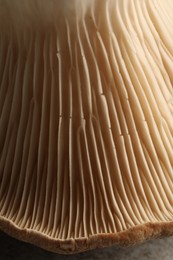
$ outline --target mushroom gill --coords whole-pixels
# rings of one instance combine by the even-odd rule
[[[17,238],[37,245],[48,250],[61,253],[72,253],[98,247],[113,245],[130,245],[149,239],[173,234],[173,70],[173,0],[57,0],[13,0],[0,0],[0,209],[0,229]]]

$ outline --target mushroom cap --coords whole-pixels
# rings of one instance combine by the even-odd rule
[[[41,0],[21,1],[0,0],[0,40],[0,229],[17,238],[58,253],[75,253],[98,247],[108,246],[117,244],[123,246],[136,244],[152,238],[173,235],[173,62],[173,0],[101,0],[75,0],[69,1],[53,0],[45,1]]]

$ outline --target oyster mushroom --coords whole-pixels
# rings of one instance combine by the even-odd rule
[[[173,138],[173,98],[172,94],[173,78],[173,1],[150,0],[108,0],[38,1],[0,0],[0,45],[0,229],[17,238],[34,244],[51,251],[62,253],[72,253],[94,248],[113,245],[130,245],[149,239],[173,234]]]

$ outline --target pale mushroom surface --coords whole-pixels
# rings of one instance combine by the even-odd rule
[[[0,229],[17,238],[37,245],[51,251],[62,253],[74,253],[94,248],[118,244],[123,246],[138,243],[151,238],[173,235],[173,57],[173,0],[48,0],[29,0],[0,0]]]

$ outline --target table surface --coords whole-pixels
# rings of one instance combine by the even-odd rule
[[[34,246],[17,240],[8,236],[2,232],[0,232],[0,260],[48,260],[46,259],[53,260],[80,260],[78,259],[87,260],[94,260],[99,259],[107,260],[105,259],[112,260],[169,260],[173,260],[173,237],[148,241],[140,245],[128,248],[120,248],[114,247],[99,249],[94,250],[83,253],[68,256],[51,253]]]

